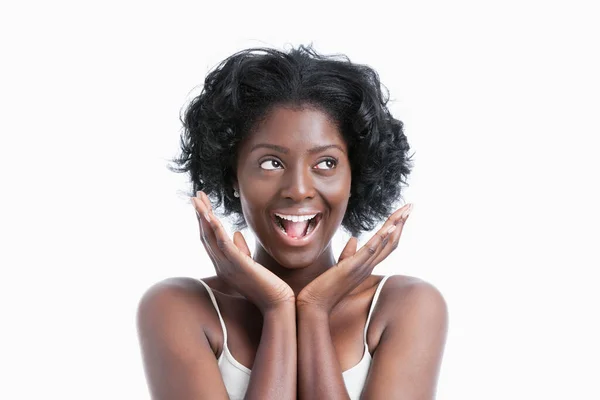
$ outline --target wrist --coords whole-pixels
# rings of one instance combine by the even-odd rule
[[[263,315],[263,318],[270,317],[280,318],[284,318],[288,316],[292,316],[295,317],[296,313],[295,301],[285,301],[272,305],[265,309],[261,311]]]
[[[305,318],[318,319],[316,320],[323,319],[327,319],[328,321],[331,311],[328,307],[321,305],[300,302],[296,302],[296,311],[297,315]]]

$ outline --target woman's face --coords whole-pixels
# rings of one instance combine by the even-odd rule
[[[248,225],[256,235],[257,240],[271,257],[283,267],[300,268],[312,265],[328,246],[332,238],[342,221],[347,207],[351,183],[351,173],[346,144],[336,125],[330,121],[326,114],[313,108],[296,109],[277,107],[262,121],[242,144],[239,150],[237,169],[237,184],[244,216]]]

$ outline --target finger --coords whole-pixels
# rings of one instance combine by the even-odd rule
[[[211,226],[210,226],[208,213],[205,204],[197,198],[191,198],[191,201],[194,206],[198,220],[202,242],[212,261],[215,262],[224,258],[216,246],[216,239]]]
[[[392,221],[394,225],[397,225],[406,221],[406,220],[410,214],[414,206],[415,205],[411,203],[407,203],[402,207],[392,214],[386,223],[390,221]]]
[[[396,230],[397,230],[397,226],[395,225],[384,224],[376,233],[371,240],[376,241],[377,245],[374,251],[369,251],[373,253],[367,260],[364,264],[364,268],[372,269],[376,264],[373,263],[385,248],[389,240],[390,235]]]
[[[399,234],[404,223],[412,208],[412,204],[409,203],[405,205],[392,214],[376,234],[382,238],[382,242],[376,255],[377,257],[387,249],[389,249],[388,243],[393,239],[397,238],[396,246],[399,239]],[[372,257],[369,262],[375,261],[379,262],[381,258]]]
[[[251,256],[250,251],[242,235],[238,232],[239,237],[238,244],[241,244],[241,249],[230,239],[226,231],[218,218],[210,211],[212,207],[209,199],[204,192],[199,191],[200,199],[204,210],[206,211],[204,216],[210,228],[211,234],[211,247],[226,259],[240,266],[251,266],[255,263]]]
[[[339,257],[338,262],[338,263],[347,258],[352,256],[356,253],[358,240],[356,237],[351,237],[342,251]]]
[[[221,251],[226,242],[230,241],[230,240],[226,232],[218,218],[213,214],[209,214],[207,207],[203,202],[204,209],[207,209],[206,213],[204,216],[207,222],[210,227],[212,234],[214,235],[215,243]]]
[[[216,234],[218,237],[222,234],[226,235],[225,240],[219,241],[219,248],[230,263],[244,269],[248,272],[248,268],[253,269],[257,266],[256,262],[252,259],[250,250],[249,249],[242,234],[238,231],[234,233],[233,240],[229,240],[223,227],[221,226],[216,228],[220,232]]]
[[[197,197],[203,202],[210,214],[214,213],[213,212],[212,205],[209,198],[208,197],[203,191],[198,191],[197,193]]]
[[[380,230],[352,256],[344,259],[338,266],[348,271],[361,270],[368,266],[368,261],[377,255],[385,238],[385,235],[380,234]]]
[[[200,221],[203,216],[206,220],[208,212],[207,214],[208,209],[201,199],[197,197],[191,197],[190,199],[198,217]]]
[[[399,227],[393,223],[397,222],[401,223],[404,214],[409,207],[408,205],[398,210],[390,216],[386,222],[376,233],[356,254],[356,256],[351,258],[352,262],[345,265],[349,269],[366,270],[371,271],[382,258],[378,258],[384,250],[389,242],[391,233],[392,235]]]
[[[389,218],[383,228],[387,226],[394,226],[397,228],[390,234],[377,257],[370,261],[373,268],[385,259],[393,251],[398,247],[399,242],[403,229],[405,223],[413,208],[413,204],[408,203],[401,208]],[[393,222],[394,225],[389,225]]]
[[[233,236],[233,241],[236,246],[241,252],[245,254],[249,257],[251,257],[251,253],[243,236],[240,231],[236,231]]]
[[[408,210],[404,213],[402,215],[397,225],[392,225],[396,227],[396,228],[390,235],[387,239],[387,243],[383,247],[382,251],[378,254],[377,258],[372,261],[373,267],[381,262],[386,258],[398,247],[399,243],[403,230],[405,224],[412,208],[408,208]]]
[[[237,247],[229,237],[225,229],[219,219],[213,215],[209,216],[208,221],[214,235],[215,242],[217,247],[224,256],[227,259],[232,262],[238,262],[247,261],[243,259],[246,254],[245,254]]]

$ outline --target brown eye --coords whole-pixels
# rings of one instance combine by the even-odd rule
[[[324,160],[315,166],[316,169],[332,169],[336,167],[337,165],[337,160],[333,159],[326,159],[328,160]]]
[[[260,167],[267,170],[271,170],[280,169],[282,166],[282,164],[278,161],[274,159],[264,160],[260,165]]]

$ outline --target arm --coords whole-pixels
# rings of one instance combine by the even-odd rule
[[[390,216],[386,222],[380,229],[360,250],[356,251],[357,239],[352,237],[342,251],[338,263],[309,283],[297,296],[298,330],[298,341],[299,397],[309,399],[349,399],[331,336],[329,318],[331,311],[339,301],[371,274],[372,269],[397,246],[404,224],[411,210],[410,205],[405,205]]]
[[[296,399],[297,366],[296,323],[296,315],[295,306],[293,302],[265,312],[263,316],[263,324],[261,338],[252,369],[251,377],[245,399]]]
[[[300,399],[349,399],[331,336],[329,320],[329,314],[315,307],[301,306],[297,309],[298,317],[298,394]]]
[[[436,385],[445,343],[448,321],[447,306],[442,296],[435,287],[425,282],[414,279],[408,281],[391,278],[385,301],[391,315],[375,352],[370,370],[361,398],[369,399],[390,398],[401,400],[427,400],[435,398]]]
[[[159,400],[216,399],[227,400],[228,396],[218,367],[216,358],[204,330],[205,322],[211,317],[207,306],[202,301],[200,283],[195,283],[196,287],[188,280],[169,280],[157,284],[147,291],[139,304],[137,317],[138,333],[149,390],[152,399]]]
[[[138,310],[138,330],[147,379],[152,399],[165,400],[229,399],[227,394],[214,352],[204,331],[205,321],[209,318],[214,318],[214,310],[207,297],[204,301],[198,293],[206,293],[204,288],[190,280],[178,280],[165,281],[154,286],[143,297]],[[294,399],[296,395],[296,346],[295,305],[292,303],[268,310],[263,316],[263,328],[245,399]]]
[[[212,261],[218,276],[235,289],[258,308],[263,316],[263,326],[259,345],[245,396],[248,399],[294,399],[296,394],[296,334],[295,295],[291,288],[280,278],[252,259],[250,251],[241,233],[236,231],[232,241],[218,219],[212,212],[210,201],[204,192],[198,192],[198,196],[192,199],[198,218],[202,241]]]

